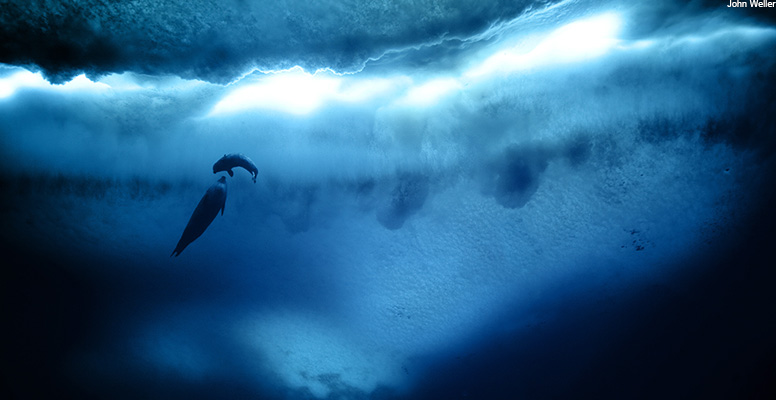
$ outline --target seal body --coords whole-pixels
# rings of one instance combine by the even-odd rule
[[[202,235],[202,234],[212,222],[220,209],[222,216],[224,211],[227,192],[226,178],[222,176],[217,182],[210,187],[200,201],[193,213],[180,239],[171,255],[177,256],[192,242]]]
[[[226,154],[213,165],[213,174],[224,171],[228,173],[230,177],[233,177],[233,173],[232,168],[238,167],[242,167],[252,174],[253,181],[255,184],[258,173],[258,169],[254,163],[247,157],[241,154],[233,154]]]

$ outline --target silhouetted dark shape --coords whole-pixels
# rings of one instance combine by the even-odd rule
[[[233,177],[233,173],[232,168],[241,167],[249,171],[252,175],[253,181],[255,184],[258,173],[258,169],[254,163],[247,157],[241,154],[226,154],[213,165],[213,174],[224,171],[228,173],[230,177]]]
[[[171,255],[178,256],[188,245],[199,237],[208,227],[217,215],[220,209],[222,216],[224,211],[227,192],[226,178],[222,176],[218,181],[209,188],[195,209],[175,249]]]

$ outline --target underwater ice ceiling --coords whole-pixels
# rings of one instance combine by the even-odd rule
[[[79,397],[331,398],[549,398],[588,393],[615,398],[663,395],[669,386],[714,381],[715,355],[678,350],[647,351],[640,341],[666,338],[659,321],[637,334],[637,304],[704,304],[686,284],[707,275],[715,261],[733,258],[751,238],[768,239],[751,221],[770,221],[776,105],[776,27],[766,7],[727,7],[731,2],[453,1],[231,1],[0,2],[0,188],[3,194],[1,242],[14,267],[10,281],[17,348],[9,358],[22,382],[41,376]],[[615,358],[620,382],[598,393],[584,384],[611,373],[602,353]],[[220,158],[238,153],[250,172],[213,167]],[[751,381],[741,379],[726,387],[702,386],[732,396],[748,393]],[[204,224],[193,217],[211,195],[218,192]],[[694,331],[697,318],[683,316],[675,337]],[[46,387],[19,383],[13,392],[46,394]],[[759,372],[754,355],[735,353],[739,363]],[[692,361],[655,368],[677,354],[693,354]],[[681,383],[661,376],[685,368],[694,371]],[[654,381],[665,382],[637,395],[632,391]]]

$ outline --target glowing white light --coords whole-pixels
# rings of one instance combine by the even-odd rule
[[[290,70],[271,74],[263,78],[259,83],[239,88],[230,93],[214,107],[211,114],[217,114],[255,108],[271,109],[296,114],[307,114],[321,106],[325,98],[330,97],[336,92],[341,83],[338,78],[319,74],[310,74],[297,67]]]
[[[115,90],[126,91],[135,91],[145,89],[144,87],[138,84],[131,79],[131,73],[126,73],[121,74],[112,74],[104,77],[100,79],[100,82],[105,84],[109,86]]]
[[[518,46],[500,51],[468,71],[465,75],[469,77],[476,77],[497,72],[509,72],[522,69],[528,69],[548,65],[581,61],[601,56],[618,43],[617,35],[621,24],[620,18],[615,14],[604,14],[595,17],[573,22],[552,32],[540,41],[538,45],[529,51]]]
[[[687,35],[673,38],[673,40],[665,40],[670,45],[697,44],[703,44],[726,37],[733,36],[737,36],[736,40],[756,40],[776,37],[776,29],[772,28],[767,28],[748,26],[734,26],[721,29],[703,34],[699,34]]]
[[[74,78],[70,81],[60,85],[54,85],[45,80],[40,73],[34,73],[26,70],[22,70],[0,80],[0,98],[6,98],[11,96],[18,90],[24,88],[32,88],[64,92],[71,91],[85,91],[110,89],[109,85],[99,82],[92,81],[82,74]]]
[[[82,74],[77,76],[70,81],[62,85],[52,85],[52,88],[67,91],[76,91],[97,90],[101,90],[110,89],[111,87],[105,83],[92,81]]]
[[[596,57],[603,54],[617,43],[616,37],[620,27],[620,20],[615,14],[607,14],[575,22],[560,28],[554,32],[533,51],[536,56],[545,58],[549,61],[556,61],[560,62],[573,61]]]
[[[383,95],[401,87],[409,85],[411,79],[404,77],[396,77],[392,78],[380,78],[355,80],[349,83],[343,85],[336,95],[336,99],[347,102],[356,102],[368,100],[377,96]]]
[[[408,79],[404,77],[365,79],[339,76],[327,71],[320,71],[313,74],[306,72],[299,66],[288,70],[269,72],[256,83],[239,87],[227,95],[215,105],[210,114],[213,115],[257,109],[267,109],[300,115],[309,114],[331,101],[348,102],[361,102],[389,92],[407,84]]]
[[[119,74],[112,74],[101,78],[99,82],[109,85],[112,89],[120,91],[161,90],[159,91],[183,91],[209,85],[207,82],[195,79],[185,79],[175,76],[170,75],[166,76],[154,76],[126,72]]]
[[[427,106],[437,101],[442,97],[453,91],[461,89],[461,85],[458,80],[451,78],[442,78],[433,80],[412,88],[408,91],[407,95],[399,101],[401,104],[417,106]]]
[[[38,73],[34,73],[24,70],[15,73],[5,78],[0,79],[0,98],[4,98],[9,97],[15,93],[19,88],[28,87],[46,87],[49,83]]]
[[[646,49],[651,47],[655,44],[655,40],[645,39],[643,40],[639,40],[626,43],[622,43],[617,46],[618,48],[628,50],[637,50]]]

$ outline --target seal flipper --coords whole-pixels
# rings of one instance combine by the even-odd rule
[[[233,177],[234,174],[232,170],[230,169],[226,170],[226,172],[230,175],[228,176]]]

